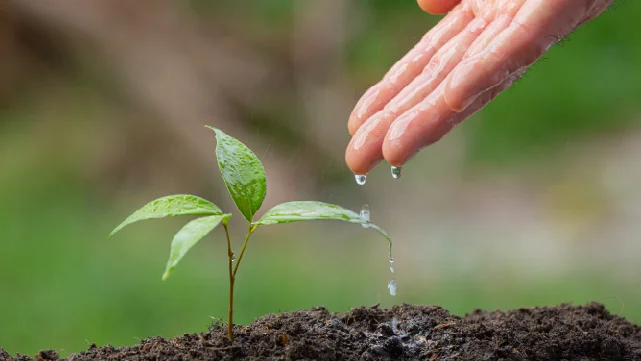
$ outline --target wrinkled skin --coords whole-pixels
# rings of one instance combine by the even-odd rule
[[[431,13],[448,13],[445,17],[419,41],[413,49],[391,68],[381,81],[366,91],[354,109],[348,121],[348,129],[352,137],[346,152],[346,163],[355,174],[366,174],[384,159],[394,166],[402,166],[424,147],[437,141],[459,123],[469,117],[510,86],[539,58],[551,47],[584,23],[596,17],[611,4],[612,0],[418,0],[420,8]]]

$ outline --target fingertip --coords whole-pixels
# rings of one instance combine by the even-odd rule
[[[446,13],[453,9],[457,5],[460,3],[460,0],[417,0],[419,7],[424,11],[431,14],[437,15]]]
[[[378,164],[383,159],[382,150],[382,145],[390,125],[395,118],[395,114],[381,111],[372,116],[363,124],[358,129],[350,141],[345,154],[345,159],[348,166],[355,174],[366,174]]]
[[[402,167],[414,158],[422,149],[431,145],[440,140],[453,127],[445,125],[434,130],[433,133],[423,139],[406,139],[408,143],[397,142],[390,140],[387,137],[382,147],[383,157],[391,166]]]
[[[409,152],[405,150],[401,150],[398,146],[395,146],[386,139],[383,145],[383,156],[384,160],[388,162],[391,166],[398,167],[402,167],[415,156],[418,151]]]
[[[345,160],[348,167],[354,174],[363,175],[367,174],[379,163],[383,160],[382,156],[375,158],[367,158],[358,152],[353,151],[353,147],[351,141],[345,153]]]
[[[405,133],[411,121],[405,113],[405,116],[398,119],[391,126],[382,144],[382,151],[383,157],[391,166],[402,167],[408,160],[412,158],[416,151],[413,151],[414,145],[407,142],[407,136]]]
[[[382,150],[384,159],[389,162],[392,166],[402,166],[412,159],[423,148],[436,142],[452,129],[452,124],[447,120],[449,111],[445,110],[442,101],[426,110],[419,110],[407,112],[393,123],[383,143]]]

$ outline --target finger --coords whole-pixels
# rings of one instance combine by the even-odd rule
[[[585,17],[580,23],[579,25],[581,25],[592,20],[602,13],[606,9],[615,1],[613,0],[594,0],[592,5],[588,13]]]
[[[402,166],[423,148],[436,142],[458,124],[472,115],[510,86],[525,72],[526,67],[512,74],[497,86],[484,92],[463,112],[456,112],[450,109],[445,100],[444,93],[444,84],[440,87],[421,103],[394,121],[383,143],[383,151],[384,159],[394,166]]]
[[[447,122],[451,123],[453,128],[485,107],[486,105],[511,86],[525,74],[529,67],[524,67],[509,75],[507,79],[497,86],[485,91],[480,97],[476,99],[472,105],[462,112],[452,112],[451,117],[447,119]]]
[[[345,158],[347,165],[352,171],[355,174],[363,175],[368,173],[372,169],[383,159],[382,147],[383,141],[392,122],[396,117],[391,112],[380,111],[371,117],[360,127],[352,138],[346,150]]]
[[[473,43],[475,38],[482,32],[486,24],[483,19],[475,19],[467,25],[465,29],[452,39],[440,49],[425,68],[422,74],[417,77],[395,97],[389,103],[385,108],[368,119],[356,132],[346,151],[346,162],[355,174],[366,174],[383,159],[382,145],[390,125],[397,115],[405,112],[423,100],[439,85],[462,58],[469,46]]]
[[[581,21],[581,14],[575,2],[560,2],[556,0],[540,0],[527,2],[522,6],[506,28],[493,38],[482,51],[473,55],[458,65],[447,81],[444,91],[446,102],[450,108],[456,111],[462,111],[486,90],[501,84],[512,73],[519,69],[530,65],[535,61],[563,36],[572,31]]]
[[[418,0],[418,4],[421,9],[429,13],[434,14],[443,14],[448,12],[454,8],[461,0]]]
[[[482,9],[479,16],[491,24],[486,29],[474,42],[465,54],[464,59],[468,58],[479,53],[487,48],[488,44],[509,26],[512,20],[522,6],[525,0],[500,0],[493,6],[488,6]]]
[[[348,129],[351,135],[354,135],[357,129],[371,116],[382,109],[398,92],[410,83],[417,75],[421,73],[426,65],[439,48],[460,32],[474,18],[468,7],[459,6],[440,21],[434,28],[430,30],[412,50],[396,63],[379,83],[368,90],[359,101],[350,116],[348,123]]]
[[[384,109],[397,114],[401,114],[410,109],[427,97],[447,76],[455,67],[459,63],[470,46],[483,32],[487,24],[485,20],[481,18],[476,18],[466,26],[466,28],[453,38],[438,51],[427,65],[421,74],[395,96]]]

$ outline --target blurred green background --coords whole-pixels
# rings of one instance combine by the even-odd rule
[[[85,349],[91,343],[129,346],[142,337],[202,331],[216,318],[225,317],[227,284],[224,237],[218,229],[187,256],[167,282],[160,282],[172,235],[186,220],[145,221],[107,240],[106,235],[131,212],[153,198],[174,193],[191,193],[210,199],[225,209],[233,209],[214,162],[214,136],[202,126],[211,123],[247,143],[264,162],[270,182],[265,208],[287,200],[317,200],[336,203],[356,210],[368,202],[373,220],[393,236],[399,292],[395,298],[386,293],[389,275],[385,240],[354,225],[330,223],[297,224],[261,229],[252,240],[237,282],[236,321],[247,324],[260,315],[324,305],[334,312],[379,302],[386,307],[399,303],[438,304],[459,315],[477,308],[489,309],[602,301],[613,313],[621,313],[632,321],[641,322],[641,159],[641,38],[636,36],[641,2],[620,2],[549,52],[518,84],[405,167],[403,179],[394,182],[384,164],[370,174],[366,187],[358,187],[342,159],[347,141],[346,120],[358,97],[440,19],[421,12],[413,0],[241,1],[50,1],[19,0],[0,3],[0,346],[10,353],[32,354],[49,347],[67,354]],[[238,247],[244,226],[236,211],[233,226]]]

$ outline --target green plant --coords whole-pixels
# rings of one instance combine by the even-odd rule
[[[310,201],[289,202],[278,205],[267,211],[258,221],[254,221],[254,217],[261,206],[266,195],[266,175],[262,163],[243,143],[217,129],[208,127],[215,131],[217,140],[216,154],[223,179],[234,202],[248,222],[248,229],[241,251],[235,264],[235,255],[232,249],[228,226],[228,222],[232,215],[223,213],[219,207],[209,201],[193,195],[173,195],[154,200],[135,212],[111,232],[110,236],[130,224],[141,220],[186,215],[202,216],[191,221],[176,233],[172,241],[170,254],[162,280],[166,280],[184,255],[200,240],[222,223],[225,233],[228,251],[229,293],[228,324],[228,337],[233,341],[233,302],[234,286],[238,269],[246,250],[249,238],[259,226],[310,220],[337,220],[364,225],[377,231],[388,239],[391,254],[391,240],[385,231],[354,212],[332,204]]]

